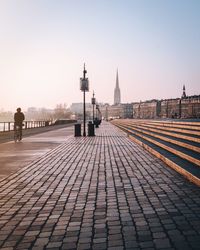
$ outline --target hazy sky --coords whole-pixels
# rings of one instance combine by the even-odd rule
[[[54,108],[56,104],[63,103],[82,102],[82,94],[79,88],[79,79],[82,75],[83,65],[85,61],[90,83],[90,92],[86,94],[86,101],[90,102],[94,90],[98,101],[113,103],[113,97],[117,67],[119,72],[119,83],[121,91],[122,102],[130,102],[142,100],[180,97],[182,93],[182,85],[186,84],[186,95],[200,94],[200,0],[84,0],[0,0],[0,109],[9,110],[15,110],[16,106],[21,106],[23,110],[31,106],[39,107]]]

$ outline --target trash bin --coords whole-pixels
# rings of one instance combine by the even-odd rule
[[[88,136],[95,136],[94,129],[94,124],[90,121],[88,124]]]
[[[77,136],[81,136],[81,124],[75,124],[75,128],[74,126],[75,131],[73,132],[75,132],[74,136],[77,137]]]
[[[99,120],[96,118],[95,117],[94,124],[97,129],[99,126]]]

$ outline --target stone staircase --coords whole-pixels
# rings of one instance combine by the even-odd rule
[[[142,146],[157,157],[164,161],[168,165],[183,175],[191,181],[200,186],[200,122],[174,121],[145,120],[134,120],[136,119],[128,120],[124,120],[120,119],[118,120],[113,120],[112,123],[122,130],[127,133],[130,139],[134,141]]]

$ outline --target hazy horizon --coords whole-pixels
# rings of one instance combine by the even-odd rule
[[[50,0],[0,0],[0,7],[0,82],[1,86],[0,109],[14,111],[19,106],[25,111],[28,107],[45,108],[55,108],[57,104],[65,103],[69,106],[73,103],[82,102],[82,93],[79,89],[79,80],[82,76],[83,64],[86,63],[87,75],[90,82],[90,92],[86,94],[86,102],[90,102],[94,89],[96,98],[100,102],[113,104],[117,67],[119,74],[119,82],[122,102],[136,102],[142,100],[176,98],[181,96],[183,85],[186,85],[186,95],[200,95],[200,76],[199,72],[200,58],[200,0],[171,0],[167,1],[151,0],[100,0],[65,0],[56,1]]]

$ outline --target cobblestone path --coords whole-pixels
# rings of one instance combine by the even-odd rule
[[[124,133],[108,123],[104,123],[98,130],[96,137],[75,138],[70,136],[65,143],[60,145],[21,170],[0,181],[0,248],[5,250],[18,249],[116,249],[200,249],[200,189],[186,180],[180,175],[140,147],[129,140]]]

